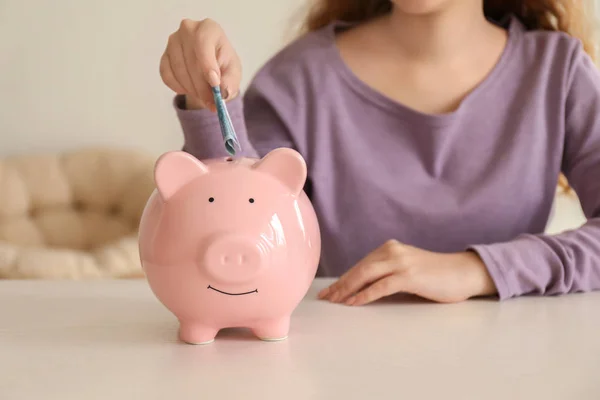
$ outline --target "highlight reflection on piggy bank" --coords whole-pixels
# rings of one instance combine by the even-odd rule
[[[303,190],[307,172],[305,160],[294,150],[279,147],[259,160],[247,158],[199,160],[186,152],[176,151],[163,154],[156,162],[154,174],[157,188],[149,199],[140,222],[139,233],[139,247],[141,262],[151,289],[164,306],[176,316],[180,323],[179,337],[182,341],[193,344],[210,344],[220,329],[231,327],[249,327],[259,339],[280,341],[288,336],[291,315],[306,294],[316,274],[320,256],[321,240],[317,218],[311,203]]]

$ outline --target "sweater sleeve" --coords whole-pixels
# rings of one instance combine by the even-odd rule
[[[527,294],[548,295],[557,295],[576,292],[584,292],[600,289],[600,73],[590,58],[581,50],[575,54],[568,83],[568,91],[565,102],[565,137],[563,155],[562,170],[578,197],[587,220],[581,227],[553,235],[539,234],[522,234],[510,242],[473,246],[470,249],[477,252],[483,260],[496,285],[500,300]]]
[[[183,133],[184,143],[182,149],[199,159],[205,159],[221,157],[225,157],[229,155],[226,150],[224,144],[217,114],[207,109],[187,109],[185,96],[179,95],[174,98],[174,105]],[[243,111],[243,101],[239,97],[227,103],[228,110],[241,147],[241,155],[249,157],[256,157],[257,155],[254,149],[248,139]]]

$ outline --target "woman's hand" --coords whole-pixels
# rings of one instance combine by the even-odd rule
[[[164,83],[176,93],[186,95],[188,105],[192,108],[208,108],[215,109],[211,87],[220,86],[223,97],[227,100],[234,98],[238,94],[241,78],[241,64],[238,56],[219,24],[209,19],[198,21],[184,19],[181,23],[179,29],[169,36],[166,49],[160,60],[160,74]]]
[[[462,301],[475,296],[496,294],[496,288],[483,262],[475,252],[468,252],[445,254],[430,252],[402,244],[396,241],[390,241],[368,255],[333,284],[319,293],[320,298],[349,305],[362,305],[399,292],[411,293],[433,301],[448,303]]]

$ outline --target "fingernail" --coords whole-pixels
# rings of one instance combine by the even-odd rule
[[[324,288],[326,289],[321,290],[318,295],[318,297],[322,299],[323,298],[328,294],[329,290],[329,288]]]
[[[355,304],[356,300],[356,296],[353,296],[349,298],[345,303],[345,304],[350,305],[351,305]]]
[[[226,100],[229,98],[229,91],[227,87],[223,87],[222,90],[223,99]]]
[[[212,70],[211,70],[208,75],[208,80],[211,87],[214,87],[219,86],[219,77],[216,71]]]
[[[336,293],[333,293],[329,299],[330,301],[335,303],[336,302],[339,300],[340,296],[339,292],[334,292]]]

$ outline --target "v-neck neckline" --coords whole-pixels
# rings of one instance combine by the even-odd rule
[[[522,34],[524,28],[518,19],[511,15],[505,21],[496,23],[507,30],[508,36],[504,48],[496,64],[482,81],[464,97],[459,106],[453,112],[436,114],[421,112],[391,98],[368,84],[356,75],[346,63],[342,56],[336,43],[336,35],[339,30],[351,27],[351,23],[340,21],[335,21],[326,28],[329,43],[330,61],[346,82],[356,93],[369,101],[410,121],[416,121],[436,126],[447,125],[464,113],[497,82],[506,70],[506,66],[511,60],[518,41]]]

